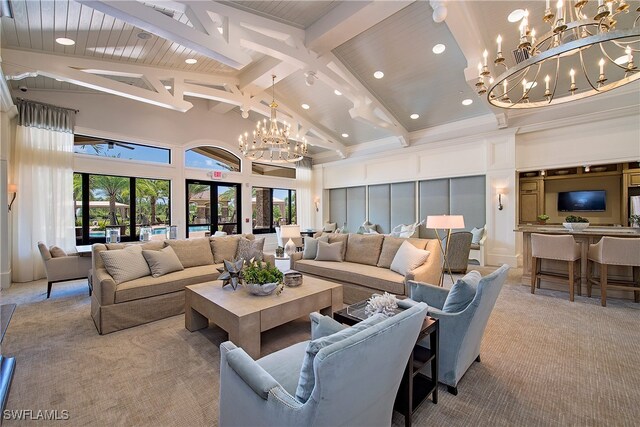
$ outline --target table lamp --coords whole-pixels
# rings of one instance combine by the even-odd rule
[[[462,215],[436,215],[432,216],[427,216],[425,228],[429,228],[434,229],[444,258],[444,265],[439,284],[441,286],[443,285],[444,271],[444,266],[448,271],[453,284],[453,278],[447,257],[451,232],[452,229],[460,229],[465,227],[464,223],[464,219]],[[438,229],[442,229],[447,230],[447,244],[446,249],[443,248],[441,240],[438,233]]]
[[[291,238],[297,238],[301,237],[299,225],[282,225],[281,228],[281,237],[283,242],[288,239],[287,243],[285,244],[284,248],[286,255],[290,258],[296,251],[296,245]]]

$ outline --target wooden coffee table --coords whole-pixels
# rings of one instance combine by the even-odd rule
[[[260,358],[261,332],[268,330],[317,311],[329,316],[343,307],[343,294],[342,285],[314,277],[304,276],[302,285],[298,287],[286,287],[280,295],[256,296],[241,287],[234,291],[231,286],[221,287],[221,281],[213,281],[185,287],[185,327],[191,332],[208,327],[210,321],[228,332],[230,341],[242,348],[254,359]]]

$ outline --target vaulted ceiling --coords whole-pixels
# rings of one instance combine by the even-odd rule
[[[281,114],[311,142],[313,155],[328,152],[346,157],[353,146],[380,140],[395,140],[398,147],[410,145],[413,132],[492,113],[485,100],[476,96],[473,89],[474,70],[483,49],[494,44],[495,33],[517,38],[517,24],[506,20],[512,10],[523,6],[521,1],[447,1],[448,15],[445,22],[434,23],[432,6],[426,1],[167,1],[163,0],[125,1],[75,0],[11,1],[13,18],[2,16],[2,69],[15,91],[22,86],[29,90],[103,92],[181,111],[192,109],[191,97],[208,99],[212,110],[221,114],[249,113],[248,122],[269,113],[271,74],[278,75],[275,92]],[[61,36],[75,40],[74,46],[63,46],[54,41]],[[447,48],[437,55],[431,49],[438,43]],[[382,80],[374,77],[375,70],[384,72]],[[461,105],[464,98],[474,101],[470,106]],[[531,10],[544,6],[532,1]],[[198,60],[195,64],[184,63],[188,59]]]

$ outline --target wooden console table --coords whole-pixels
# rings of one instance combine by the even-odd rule
[[[15,368],[15,358],[10,358],[0,355],[0,412],[3,412],[5,408]],[[2,343],[4,336],[16,307],[16,304],[4,304],[0,306],[0,344]]]

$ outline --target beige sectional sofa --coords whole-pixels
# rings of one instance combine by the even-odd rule
[[[184,288],[188,285],[215,280],[220,274],[217,268],[223,266],[223,259],[235,259],[240,234],[234,236],[179,240],[153,241],[141,244],[143,250],[159,250],[171,245],[185,269],[156,277],[150,275],[117,284],[105,267],[101,254],[104,251],[124,249],[127,244],[94,244],[92,250],[92,274],[93,292],[91,302],[91,314],[99,334],[104,334],[180,314],[184,312]],[[265,256],[265,260],[274,264],[273,257]],[[254,239],[254,235],[242,235],[250,240]]]
[[[340,234],[330,233],[328,237],[328,243],[344,241],[343,262],[325,261],[317,261],[313,259],[303,259],[304,252],[295,253],[291,259],[291,268],[300,272],[340,283],[344,285],[343,294],[344,302],[350,304],[368,298],[374,293],[388,292],[397,295],[408,295],[408,288],[407,281],[412,280],[435,284],[439,283],[441,271],[442,256],[437,239],[424,239],[414,238],[404,239],[381,235]],[[407,241],[419,249],[429,250],[430,254],[423,264],[403,275],[391,270],[390,265],[402,242]]]

